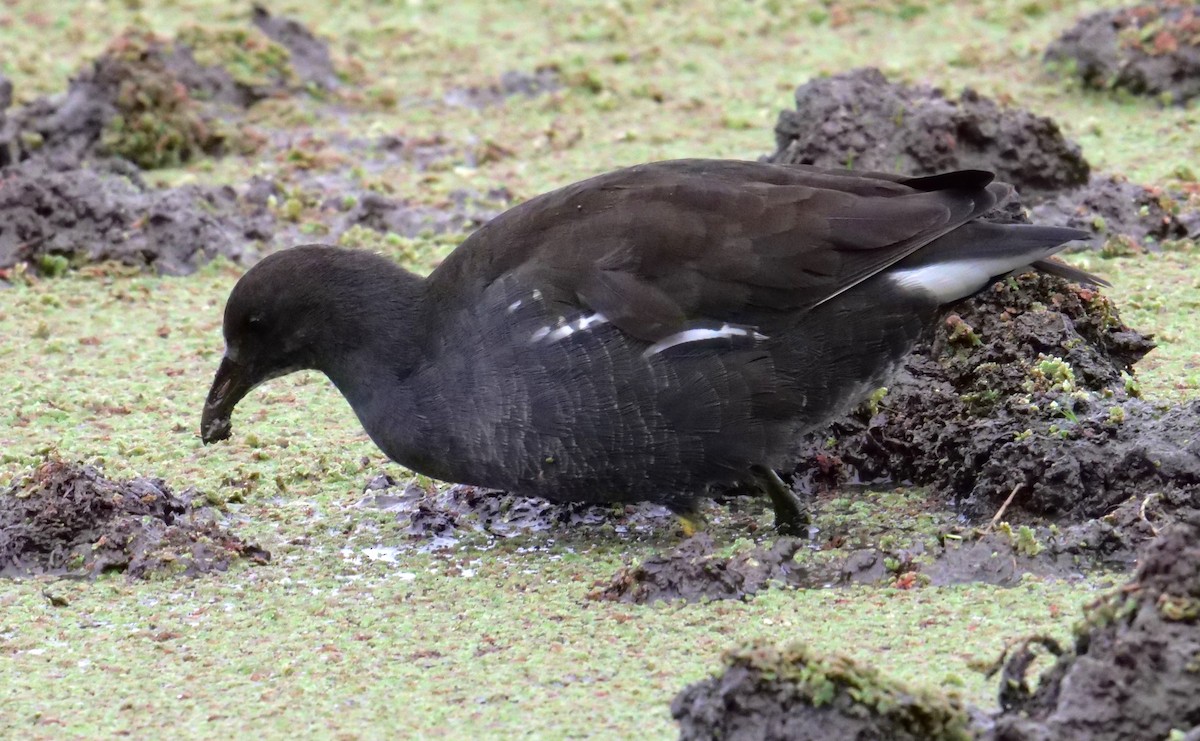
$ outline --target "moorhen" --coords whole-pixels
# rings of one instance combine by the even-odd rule
[[[979,220],[1012,193],[988,172],[969,170],[922,177],[721,160],[678,160],[627,167],[555,190],[510,209],[472,234],[425,279],[369,252],[313,244],[276,252],[252,267],[234,287],[224,310],[225,353],[205,403],[200,434],[206,444],[229,436],[234,405],[263,381],[305,368],[322,371],[348,400],[372,440],[395,462],[433,478],[570,502],[656,501],[684,514],[713,485],[751,483],[770,494],[780,529],[795,532],[808,522],[799,500],[776,476],[802,434],[846,412],[884,382],[944,306],[974,294],[1005,275],[1032,267],[1085,283],[1103,281],[1047,257],[1086,233],[1073,229]]]

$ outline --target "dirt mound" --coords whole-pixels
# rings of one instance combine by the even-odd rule
[[[0,170],[0,269],[27,262],[43,273],[55,274],[80,263],[111,260],[130,265],[148,267],[165,274],[186,274],[221,254],[238,261],[253,254],[254,246],[273,237],[273,219],[267,211],[243,200],[232,188],[189,185],[172,189],[154,190],[121,175],[97,169],[57,169],[42,159],[33,159]]]
[[[919,347],[886,392],[839,422],[807,437],[797,474],[801,487],[818,489],[846,482],[930,486],[976,521],[992,516],[1011,495],[1009,515],[1019,521],[1031,515],[1078,521],[1104,516],[1124,500],[1153,491],[1176,492],[1192,507],[1200,504],[1200,408],[1196,402],[1165,411],[1139,400],[1131,366],[1154,346],[1150,339],[1123,325],[1114,306],[1101,293],[1033,272],[1001,283],[972,300],[959,305],[937,325],[933,338]]]
[[[247,543],[223,529],[213,508],[196,505],[194,489],[175,494],[159,479],[139,478],[118,482],[106,479],[93,467],[54,461],[41,465],[28,479],[18,482],[0,496],[0,576],[11,578],[44,574],[94,577],[105,572],[123,572],[130,578],[147,578],[175,574],[194,575],[225,570],[236,557],[264,563],[271,557],[265,550]]]
[[[304,85],[311,85],[324,90],[335,90],[341,85],[327,45],[300,23],[290,18],[272,16],[263,6],[255,4],[252,10],[252,24],[270,39],[287,50],[287,63],[296,78]]]
[[[1200,9],[1193,0],[1160,0],[1125,8],[1101,11],[1085,17],[1047,48],[1045,57],[1048,62],[1062,66],[1082,79],[1085,85],[1102,90],[1121,88],[1136,94],[1153,95],[1166,103],[1183,103],[1200,94]]]
[[[805,83],[796,90],[797,110],[781,112],[775,131],[777,148],[767,161],[926,175],[961,168],[982,168],[1017,186],[1025,202],[1033,208],[1034,222],[1085,229],[1094,233],[1089,246],[1113,254],[1127,254],[1175,240],[1200,237],[1200,203],[1186,195],[1151,189],[1112,175],[1092,175],[1077,145],[1065,139],[1054,121],[1019,109],[1005,108],[967,88],[956,101],[935,88],[889,83],[877,69],[867,68]],[[1004,212],[1012,219],[1025,220],[1015,199]]]
[[[257,203],[228,187],[187,186],[169,189],[150,189],[141,178],[141,170],[179,165],[195,158],[262,143],[241,128],[229,105],[245,107],[266,97],[336,84],[325,46],[296,24],[256,9],[250,30],[209,31],[199,26],[188,27],[173,42],[136,30],[115,38],[104,53],[73,77],[65,94],[40,99],[0,118],[0,270],[22,263],[52,275],[79,263],[113,260],[170,274],[185,274],[219,254],[237,261],[256,255],[255,245],[268,242],[279,233],[292,236],[265,202]],[[4,80],[3,90],[1,112],[11,100],[11,86]]]
[[[825,741],[829,739],[887,739],[897,741],[960,741],[972,738],[972,719],[960,701],[931,692],[910,688],[844,656],[822,656],[798,642],[779,650],[764,644],[749,644],[726,653],[726,670],[719,676],[703,680],[682,690],[671,703],[672,716],[680,723],[680,739],[788,739],[792,741]]]
[[[805,542],[794,538],[781,538],[771,544],[728,555],[717,553],[710,535],[702,533],[684,541],[669,553],[649,558],[639,565],[622,568],[608,584],[602,584],[589,596],[594,599],[640,604],[679,599],[689,602],[712,600],[743,599],[775,584],[794,587],[812,584],[805,569],[793,559],[796,553],[806,546]]]
[[[795,91],[796,111],[782,111],[775,129],[777,150],[767,161],[927,175],[954,169],[971,168],[994,171],[999,179],[1015,184],[1025,195],[1035,195],[1085,184],[1090,170],[1077,145],[1065,139],[1054,120],[1017,109],[1007,108],[966,88],[957,100],[949,98],[939,89],[890,83],[878,69],[866,68],[804,83]]]
[[[71,79],[66,94],[40,99],[10,114],[0,127],[0,167],[34,157],[49,159],[60,165],[78,166],[95,157],[121,157],[144,169],[177,166],[200,156],[255,146],[254,138],[227,121],[230,112],[213,105],[219,103],[245,108],[265,98],[311,88],[330,89],[337,81],[326,47],[296,22],[272,17],[259,7],[254,13],[252,29],[211,31],[201,26],[188,26],[173,42],[140,30],[131,30],[113,40],[103,54]]]
[[[1041,677],[1035,692],[1024,689],[1024,667],[1028,665],[1029,646],[1022,647],[1009,662],[1008,679],[1001,692],[1002,712],[997,716],[994,730],[984,738],[1005,741],[1086,738],[1093,741],[1177,738],[1172,732],[1200,734],[1200,600],[1200,516],[1169,527],[1144,551],[1133,581],[1093,604],[1076,630],[1075,650],[1065,653]]]
[[[168,274],[186,274],[220,254],[236,262],[251,262],[263,252],[314,240],[314,232],[333,242],[361,227],[346,246],[377,246],[368,232],[414,237],[425,233],[468,232],[490,219],[512,198],[503,188],[481,193],[453,192],[443,205],[416,205],[364,188],[364,175],[377,175],[395,166],[425,168],[468,156],[443,142],[402,141],[393,136],[373,139],[272,136],[240,130],[241,110],[267,97],[336,86],[337,78],[324,45],[296,22],[272,17],[260,8],[253,11],[254,30],[211,30],[198,26],[187,27],[173,43],[145,33],[130,32],[114,40],[104,54],[75,77],[65,95],[39,100],[0,120],[0,271],[21,263],[42,274],[56,274],[79,264],[111,260]],[[175,165],[251,141],[297,165],[280,169],[281,182],[256,177],[240,187],[189,186],[153,189],[141,177],[143,169]],[[0,97],[9,97],[10,86],[0,85]]]
[[[1133,183],[1123,178],[1109,175],[1093,175],[1086,185],[1044,199],[1030,208],[1032,222],[1084,229],[1094,234],[1088,246],[1113,256],[1156,250],[1176,240],[1200,238],[1200,200],[1193,201],[1182,194],[1174,194]]]

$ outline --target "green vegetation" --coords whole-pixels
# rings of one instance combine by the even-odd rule
[[[0,486],[51,454],[102,464],[108,477],[159,476],[177,490],[193,485],[231,511],[238,534],[272,551],[273,563],[201,579],[132,583],[110,576],[91,582],[0,582],[0,735],[16,737],[314,737],[578,735],[671,738],[668,702],[685,685],[719,669],[721,653],[738,642],[802,640],[822,654],[843,654],[913,686],[954,688],[972,703],[992,704],[995,688],[970,666],[1030,632],[1060,635],[1101,580],[1066,583],[1028,579],[1012,590],[987,587],[766,591],[747,603],[642,607],[586,601],[584,595],[623,564],[672,545],[668,536],[639,539],[592,533],[487,541],[479,537],[433,552],[410,540],[389,515],[355,506],[369,477],[382,470],[404,476],[369,443],[349,408],[324,378],[308,372],[272,381],[250,395],[237,410],[232,441],[204,449],[197,433],[201,404],[222,351],[221,308],[241,269],[219,261],[186,278],[157,278],[106,265],[78,268],[50,260],[41,279],[13,270],[11,287],[0,287]],[[336,5],[280,0],[270,12],[296,17],[329,41],[347,88],[332,109],[302,98],[265,101],[250,111],[250,124],[330,137],[388,135],[475,152],[489,142],[478,166],[400,167],[356,174],[361,185],[435,207],[453,190],[505,186],[519,199],[612,167],[678,156],[755,157],[773,148],[772,125],[796,85],[815,75],[873,63],[895,79],[974,89],[1056,118],[1096,167],[1160,186],[1190,179],[1182,163],[1200,161],[1197,110],[1086,92],[1041,71],[1040,49],[1094,2],[1002,0],[971,8],[944,0],[915,3],[740,2],[679,5],[630,0],[559,3],[356,0]],[[13,79],[18,104],[65,88],[69,76],[131,26],[168,39],[185,29],[223,54],[247,25],[248,6],[205,0],[113,3],[12,1],[0,7],[0,73]],[[1179,399],[1200,391],[1195,313],[1200,306],[1200,269],[1194,244],[1155,254],[1072,260],[1114,282],[1110,292],[1129,324],[1156,333],[1161,346],[1142,363],[1136,383],[1148,399]],[[852,541],[921,534],[946,513],[916,499],[855,491],[821,506],[819,526],[854,528]],[[310,146],[295,157],[231,156],[152,173],[152,182],[244,182],[247,177],[329,165]],[[504,71],[557,67],[566,85],[561,91],[480,110],[442,104],[447,89],[491,84]],[[456,239],[407,240],[355,230],[341,241],[380,250],[425,271],[452,248]],[[242,61],[247,81],[274,74],[281,60],[266,44]],[[291,193],[277,208],[306,224],[306,197]],[[188,159],[172,144],[154,164],[173,165]],[[1045,367],[1046,382],[1063,384],[1070,368]],[[1031,551],[1041,546],[1018,529],[1015,542]],[[718,543],[745,536],[716,526]],[[151,152],[162,137],[145,133]]]

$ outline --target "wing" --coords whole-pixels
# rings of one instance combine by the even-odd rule
[[[697,320],[736,322],[759,311],[803,310],[822,303],[901,260],[923,246],[992,208],[1009,190],[983,171],[964,171],[923,178],[722,160],[681,160],[639,166],[616,171],[537,197],[501,215],[471,236],[430,276],[430,289],[437,293],[443,316],[453,316],[455,307],[469,311],[471,303],[503,286],[506,300],[522,301],[521,289],[533,293],[563,316],[598,315],[626,333],[647,342],[657,342]]]

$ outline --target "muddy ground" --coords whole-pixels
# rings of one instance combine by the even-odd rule
[[[1193,194],[1155,191],[1112,175],[1093,172],[1078,145],[1066,138],[1055,121],[1020,108],[1006,106],[967,88],[956,98],[937,88],[889,82],[878,69],[865,68],[807,82],[795,90],[796,109],[782,111],[775,128],[776,148],[767,161],[897,172],[925,175],[960,168],[984,169],[1017,186],[1022,202],[1033,209],[1036,222],[1080,228],[1094,233],[1089,246],[1119,254],[1161,247],[1164,242],[1200,236],[1200,200]]]
[[[441,208],[415,205],[363,185],[361,180],[398,165],[420,169],[452,163],[470,164],[481,154],[434,141],[407,141],[388,134],[369,139],[342,137],[296,141],[294,133],[247,122],[249,112],[262,102],[289,98],[314,115],[336,114],[340,84],[326,45],[299,24],[256,8],[245,31],[212,33],[195,28],[171,40],[133,31],[113,40],[106,53],[72,77],[68,91],[11,111],[12,85],[0,78],[0,206],[7,218],[0,223],[0,272],[18,265],[50,275],[86,263],[113,261],[173,275],[187,274],[219,255],[247,265],[271,250],[311,241],[335,242],[354,227],[409,237],[427,233],[470,232],[508,206],[512,196],[501,186],[482,192],[452,192]],[[147,172],[229,152],[250,153],[289,164],[278,177],[225,186],[154,187],[147,183]],[[477,107],[495,104],[512,95],[533,96],[555,89],[558,75],[551,69],[531,75],[507,73],[495,85],[456,92],[456,102]]]
[[[0,578],[47,576],[95,577],[110,572],[124,573],[130,579],[147,579],[178,575],[194,576],[227,569],[233,561],[268,562],[270,553],[230,533],[217,511],[208,505],[191,489],[175,494],[162,480],[145,477],[113,482],[94,467],[53,460],[37,468],[31,475],[0,494]]]
[[[1046,60],[1064,72],[1078,77],[1086,86],[1102,90],[1123,89],[1135,94],[1155,96],[1165,104],[1183,104],[1200,94],[1200,10],[1192,0],[1159,0],[1123,8],[1102,11],[1086,16],[1049,46],[1045,54]]]
[[[1100,741],[1137,738],[1175,738],[1173,731],[1200,735],[1200,578],[1200,517],[1193,517],[1168,527],[1143,550],[1133,580],[1088,607],[1084,619],[1076,628],[1075,644],[1041,675],[1036,690],[1029,692],[1019,677],[1027,660],[1021,649],[1010,661],[1017,669],[1009,672],[1000,694],[1002,709],[985,738],[1007,741],[1085,738]]]
[[[1031,692],[1022,689],[1029,653],[1019,648],[1004,670],[1001,714],[992,719],[951,699],[903,688],[861,665],[804,648],[756,646],[733,652],[725,677],[688,688],[673,704],[686,738],[764,732],[795,738],[863,735],[896,738],[1061,738],[1093,731],[1099,717],[1117,729],[1185,730],[1200,723],[1187,699],[1198,694],[1196,518],[1200,512],[1200,402],[1163,409],[1139,399],[1134,370],[1154,341],[1129,327],[1099,291],[1032,274],[1007,281],[949,312],[884,395],[806,440],[792,481],[814,504],[816,526],[807,538],[763,538],[763,502],[734,496],[705,509],[758,539],[750,547],[722,548],[702,532],[595,585],[590,598],[642,604],[663,600],[746,599],[766,588],[811,588],[856,583],[906,588],[964,582],[1015,585],[1027,572],[1073,579],[1094,568],[1131,568],[1140,549],[1152,542],[1132,583],[1093,609],[1076,643]],[[475,163],[488,152],[468,151],[436,139],[326,137],[297,149],[288,133],[248,123],[247,111],[266,101],[289,97],[308,111],[328,111],[343,83],[324,44],[300,25],[257,8],[243,34],[210,37],[194,31],[171,40],[128,33],[74,78],[67,93],[13,111],[11,85],[0,77],[0,269],[21,266],[50,275],[87,262],[112,260],[169,274],[185,274],[219,255],[243,263],[298,241],[333,241],[358,227],[381,233],[468,232],[508,205],[512,195],[502,188],[452,194],[444,207],[418,206],[363,185],[355,170],[378,174],[398,164],[417,169]],[[1200,235],[1196,197],[1157,191],[1093,170],[1053,121],[964,90],[956,99],[932,88],[892,84],[869,68],[811,82],[796,90],[797,109],[780,115],[774,161],[928,173],[959,167],[984,167],[1017,184],[1036,221],[1089,229],[1093,247],[1121,255]],[[270,554],[231,535],[216,512],[154,479],[111,482],[93,468],[52,461],[0,497],[0,576],[90,575],[119,570],[134,578],[224,570],[235,558],[264,561]],[[467,487],[433,488],[380,476],[368,482],[360,506],[394,513],[414,545],[451,548],[468,536],[500,538],[585,531],[624,539],[674,534],[680,523],[664,508],[561,505]],[[833,516],[834,494],[862,487],[919,487],[930,492],[928,504],[951,514],[933,526],[886,539],[862,535]],[[278,175],[223,187],[151,185],[148,172],[230,152],[299,161]],[[552,91],[562,84],[555,69],[507,73],[492,85],[451,90],[442,102],[475,109]],[[258,52],[251,74],[222,65],[221,50],[240,43]],[[1135,692],[1119,695],[1101,679],[1115,673]],[[1180,101],[1190,81],[1166,89]],[[1023,217],[1015,203],[1002,218]]]
[[[1051,639],[1032,637],[1004,657],[999,711],[993,714],[965,706],[956,698],[904,686],[843,656],[824,656],[816,648],[795,643],[779,648],[764,643],[740,647],[728,652],[723,673],[685,688],[672,702],[672,714],[679,721],[682,739],[746,738],[807,739],[850,738],[1027,741],[1073,738],[1101,741],[1137,738],[1190,738],[1200,730],[1200,570],[1200,517],[1173,524],[1145,548],[1133,580],[1090,606],[1076,629],[1075,645],[1066,651]],[[1035,646],[1047,646],[1058,657],[1030,692],[1025,675],[1035,656]]]
[[[445,487],[432,484],[421,485],[417,480],[399,481],[381,472],[369,481],[357,506],[396,514],[402,529],[413,541],[449,546],[473,534],[502,538],[550,533],[562,534],[582,529],[619,536],[630,536],[675,527],[679,522],[667,507],[648,503],[607,506],[573,503],[560,504],[537,498],[526,497],[464,485]]]

